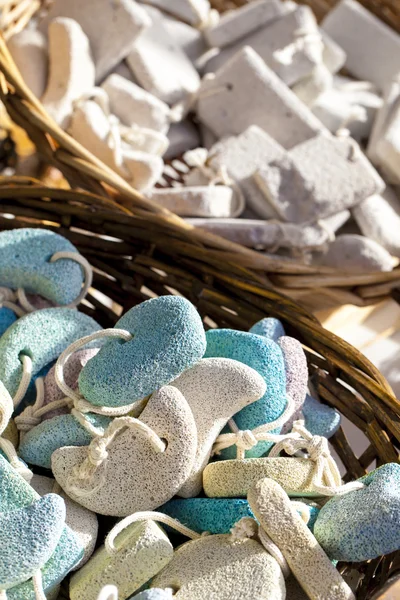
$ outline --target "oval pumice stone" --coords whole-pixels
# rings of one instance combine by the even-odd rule
[[[59,305],[69,304],[79,296],[83,282],[83,274],[81,266],[75,261],[70,259],[61,259],[54,262],[50,262],[51,257],[58,252],[72,252],[79,255],[78,250],[64,237],[49,230],[32,228],[23,228],[0,232],[0,252],[2,259],[0,266],[0,285],[13,289],[22,288],[27,292],[38,294]]]
[[[204,353],[206,345],[205,333],[201,319],[194,305],[184,298],[176,296],[164,296],[146,301],[128,311],[116,324],[116,328],[126,330],[134,336],[131,341],[110,340],[104,345],[96,356],[91,359],[82,370],[79,377],[79,388],[84,397],[94,405],[115,406],[122,406],[143,398],[169,383],[198,361]]]
[[[281,337],[286,335],[282,324],[280,320],[275,318],[270,317],[262,319],[256,323],[250,328],[249,332],[255,334],[263,336],[276,341]]]

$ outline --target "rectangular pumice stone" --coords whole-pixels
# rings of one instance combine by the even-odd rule
[[[210,4],[208,0],[144,0],[146,3],[166,12],[187,23],[194,26],[199,26],[206,22],[211,9]]]
[[[353,139],[349,138],[320,135],[297,146],[287,153],[284,159],[263,167],[257,173],[256,180],[282,219],[291,222],[299,223],[310,222],[339,212],[356,205],[369,196],[384,191],[385,184]]]
[[[236,181],[243,193],[249,206],[263,218],[273,218],[277,216],[276,212],[269,205],[253,178],[253,174],[262,166],[276,160],[282,159],[285,154],[284,149],[271,137],[264,131],[256,126],[251,126],[240,135],[236,137],[229,137],[215,144],[210,150],[207,164],[216,172],[222,168],[226,169],[230,177]]]
[[[45,32],[50,21],[56,17],[68,17],[77,21],[89,39],[96,67],[96,82],[100,82],[117,64],[127,56],[133,47],[136,38],[145,28],[150,26],[151,21],[145,10],[138,4],[131,0],[120,0],[116,1],[104,0],[56,0],[51,6],[45,18],[40,23],[41,30]]]
[[[162,15],[157,10],[147,7],[147,13],[151,15],[152,25],[136,41],[134,47],[127,58],[128,64],[140,85],[149,92],[170,105],[189,99],[191,95],[196,93],[200,86],[200,77],[190,60],[166,28]]]
[[[168,105],[153,95],[129,80],[115,73],[109,76],[103,83],[101,87],[105,90],[109,98],[111,111],[120,119],[122,123],[128,126],[138,125],[138,126],[156,130],[162,133],[167,133],[170,125],[170,110]]]
[[[218,137],[240,134],[251,125],[257,125],[263,129],[283,147],[288,149],[312,137],[324,129],[323,125],[265,63],[253,49],[246,47],[241,50],[213,76],[204,79],[198,96],[198,118]]]
[[[217,47],[222,48],[236,42],[250,33],[262,27],[271,21],[285,14],[283,4],[277,0],[256,0],[235,10],[229,11],[222,15],[218,23],[211,27],[204,30],[204,36],[210,47]]]
[[[323,21],[322,28],[330,37],[340,45],[347,54],[346,67],[350,73],[360,79],[365,79],[373,82],[382,90],[396,73],[400,71],[400,36],[355,0],[342,0],[328,14]]]
[[[302,78],[310,74],[315,66],[322,63],[323,53],[323,42],[313,13],[309,7],[299,5],[296,9],[270,22],[263,28],[251,33],[236,43],[225,48],[216,56],[210,59],[205,68],[207,72],[214,72],[220,68],[245,45],[251,47],[265,62],[287,85],[291,86]]]

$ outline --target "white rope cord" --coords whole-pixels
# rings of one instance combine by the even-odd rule
[[[240,541],[246,539],[250,539],[257,538],[264,548],[278,563],[285,579],[290,575],[290,568],[285,558],[279,548],[270,538],[260,525],[251,517],[244,517],[238,521],[231,530],[231,536],[233,541]]]
[[[287,66],[293,64],[293,60],[297,52],[302,52],[312,60],[313,59],[318,63],[320,59],[320,55],[323,48],[323,43],[321,34],[313,27],[305,26],[298,29],[294,32],[294,41],[282,49],[279,49],[273,52],[273,57],[280,65]]]
[[[18,456],[16,451],[13,445],[10,441],[0,437],[0,449],[3,451],[11,465],[28,483],[32,480],[33,474],[31,470],[23,463]]]
[[[269,454],[269,458],[278,457],[281,451],[284,451],[291,456],[295,455],[298,451],[305,450],[308,454],[311,461],[315,462],[315,469],[313,474],[311,483],[314,490],[322,495],[329,496],[339,495],[364,488],[363,482],[355,481],[343,485],[337,465],[330,453],[327,439],[321,436],[313,436],[304,426],[304,421],[299,420],[294,422],[291,434],[277,443],[271,450]]]
[[[264,441],[276,443],[287,439],[291,434],[280,435],[278,434],[271,434],[270,432],[283,426],[293,413],[295,409],[295,403],[291,397],[287,394],[287,404],[285,409],[281,416],[274,421],[260,426],[252,430],[240,430],[233,419],[228,420],[228,425],[234,433],[219,434],[213,447],[213,454],[219,454],[221,451],[234,445],[237,447],[237,459],[241,460],[245,458],[245,451],[250,450],[257,445],[260,441]]]
[[[183,157],[186,163],[191,167],[197,168],[208,181],[208,186],[213,186],[220,184],[231,187],[235,194],[236,201],[236,205],[233,210],[231,217],[238,217],[243,211],[246,204],[243,192],[238,184],[231,178],[225,165],[221,165],[217,170],[215,170],[207,164],[208,152],[205,148],[196,148],[185,153]]]
[[[165,442],[156,434],[152,428],[135,418],[126,416],[115,418],[109,425],[102,435],[94,438],[87,448],[87,456],[79,466],[74,467],[67,484],[66,491],[72,491],[79,497],[89,496],[103,486],[105,477],[103,473],[99,485],[95,488],[85,490],[75,483],[89,480],[93,477],[99,467],[108,460],[108,448],[118,433],[125,428],[130,428],[135,430],[144,436],[150,443],[156,453],[161,453],[165,451],[167,446]]]
[[[12,399],[9,393],[5,387],[1,385],[0,392],[0,435],[7,426],[10,419],[11,419],[14,408]]]
[[[177,520],[163,513],[154,511],[141,511],[128,516],[114,526],[105,539],[105,548],[107,553],[110,554],[118,552],[118,548],[115,546],[114,542],[117,536],[132,523],[148,520],[159,522],[169,526],[189,538],[193,540],[203,537],[203,535],[196,532],[182,524]]]
[[[103,588],[102,589],[97,597],[97,600],[118,600],[118,589],[113,585],[108,585]]]
[[[9,309],[13,311],[19,318],[25,315],[27,313],[17,303],[18,298],[17,293],[10,289],[4,287],[0,287],[0,308],[4,307]]]
[[[22,363],[22,375],[21,380],[16,393],[13,399],[14,408],[18,406],[24,397],[31,381],[33,365],[32,360],[28,355],[22,354],[20,359]]]
[[[79,339],[66,348],[58,358],[55,368],[55,379],[58,386],[64,393],[68,397],[77,402],[81,401],[82,397],[78,392],[74,390],[66,384],[64,377],[63,369],[66,363],[72,354],[89,343],[96,340],[106,338],[115,338],[122,339],[127,342],[131,340],[133,336],[126,330],[112,328],[99,331]]]
[[[7,595],[6,590],[2,589],[4,590],[0,590],[0,600],[7,600]]]
[[[63,252],[58,252],[52,255],[49,262],[53,263],[59,260],[66,259],[75,261],[82,267],[84,274],[84,282],[80,293],[74,301],[66,305],[61,306],[64,308],[76,308],[84,298],[85,298],[93,280],[93,270],[86,258],[85,258],[80,254],[76,252]],[[19,303],[27,313],[33,312],[37,310],[29,301],[23,288],[18,288],[17,293]]]
[[[32,579],[35,596],[36,600],[47,600],[44,591],[43,587],[42,574],[40,570],[39,570],[33,575]]]

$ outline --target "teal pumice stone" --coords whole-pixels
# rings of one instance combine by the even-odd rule
[[[114,340],[108,341],[101,349],[97,355],[90,360],[82,370],[79,377],[79,389],[83,396],[94,405],[115,406],[122,406],[143,398],[171,382],[200,359],[204,353],[206,345],[205,333],[201,319],[194,305],[184,298],[176,296],[161,296],[144,302],[128,311],[116,324],[115,328],[128,331],[133,337],[131,341]]]
[[[302,410],[306,429],[314,435],[324,436],[328,439],[334,435],[341,425],[341,415],[336,409],[321,403],[317,400],[308,394],[307,395]]]
[[[58,305],[68,304],[77,298],[81,290],[83,279],[82,267],[75,261],[70,259],[61,259],[54,262],[50,262],[51,257],[58,252],[72,252],[79,254],[77,249],[66,239],[60,235],[49,230],[32,228],[23,228],[0,232],[0,285],[12,289],[23,288],[26,292],[38,294]]]
[[[283,354],[279,346],[272,340],[250,333],[227,329],[214,329],[206,332],[207,348],[204,357],[222,357],[236,360],[243,363],[257,371],[263,378],[267,386],[264,395],[256,402],[244,408],[234,416],[235,424],[242,430],[251,430],[257,427],[275,420],[282,414],[286,406],[286,382],[284,360]],[[273,443],[261,441],[251,449],[245,452],[245,457],[259,457],[269,450]],[[225,459],[236,457],[236,447],[234,446],[221,451],[220,457]],[[231,430],[224,428],[223,433]],[[274,430],[275,434],[281,430]]]
[[[81,559],[83,555],[83,549],[75,535],[68,527],[64,526],[58,543],[50,558],[41,569],[42,575],[44,592],[49,597],[59,584]],[[0,456],[0,513],[10,513],[30,506],[39,500],[40,496],[34,490],[13,468],[6,459]],[[7,600],[36,600],[36,596],[31,579],[7,590]]]
[[[59,541],[65,523],[65,505],[63,499],[54,494],[49,494],[26,507],[0,514],[0,589],[8,589],[31,578],[51,557]]]
[[[286,335],[281,321],[275,318],[269,317],[270,318],[265,318],[259,321],[252,326],[249,331],[251,333],[263,336],[276,341],[281,337]]]
[[[18,317],[17,316],[11,309],[6,307],[2,307],[1,309],[0,307],[0,336],[2,336],[7,329],[16,321]]]
[[[396,551],[400,548],[400,465],[395,463],[389,463],[377,469],[359,480],[364,483],[365,487],[339,496],[335,496],[322,507],[314,526],[314,535],[320,544],[331,559],[343,561],[358,562],[369,560]]]
[[[208,532],[213,534],[226,533],[228,534],[237,521],[244,517],[254,517],[246,499],[222,498],[203,498],[176,499],[171,500],[157,510],[162,512],[176,519],[191,529],[199,533]]]
[[[0,339],[0,378],[12,396],[16,393],[22,377],[22,369],[21,354],[29,355],[32,360],[32,376],[36,375],[40,370],[54,360],[73,342],[84,336],[91,334],[101,329],[100,325],[92,318],[73,309],[59,308],[50,308],[41,310],[25,315],[8,328]]]
[[[66,446],[85,446],[89,445],[93,437],[77,420],[72,414],[67,414],[54,417],[41,423],[35,427],[25,435],[19,447],[18,452],[19,456],[28,464],[39,466],[44,468],[51,469],[51,456],[53,452],[59,448]],[[84,416],[94,427],[105,430],[112,420],[111,418],[99,415],[89,413]]]

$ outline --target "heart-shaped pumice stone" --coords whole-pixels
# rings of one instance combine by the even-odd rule
[[[337,410],[327,405],[321,403],[308,394],[307,395],[302,410],[306,428],[313,435],[317,435],[325,437],[328,439],[334,435],[339,428],[341,423],[341,415]]]
[[[174,518],[191,529],[199,533],[208,532],[214,534],[229,533],[237,521],[244,517],[254,517],[246,499],[222,498],[203,498],[176,499],[172,499],[157,510]]]
[[[54,494],[49,494],[26,507],[0,514],[0,589],[8,589],[31,578],[51,557],[59,541],[65,523],[65,505],[63,499]]]
[[[68,527],[64,526],[60,539],[51,557],[41,569],[44,592],[47,597],[51,595],[69,572],[83,557],[83,549],[74,534]],[[13,468],[6,459],[0,455],[0,513],[7,513],[28,507],[39,500],[40,496],[34,490]],[[7,590],[7,600],[38,600],[31,579]]]
[[[20,385],[23,369],[20,355],[29,355],[32,360],[32,376],[36,375],[40,370],[54,360],[73,342],[84,336],[91,334],[102,328],[90,317],[73,309],[59,308],[51,308],[37,311],[26,315],[13,324],[0,339],[0,379],[13,397]]]
[[[359,480],[364,483],[365,487],[331,499],[322,508],[315,523],[314,530],[315,537],[331,559],[343,561],[358,562],[369,560],[396,551],[400,548],[400,465],[395,463],[389,463],[377,469]]]
[[[52,419],[44,421],[35,427],[25,435],[19,447],[18,452],[19,456],[28,464],[39,466],[44,468],[51,469],[51,457],[54,451],[61,447],[70,446],[88,446],[93,437],[78,421],[72,414],[67,414],[54,417]],[[103,432],[112,420],[111,418],[91,413],[86,413],[85,417],[89,423]]]
[[[208,535],[186,543],[176,550],[171,561],[152,581],[151,587],[162,588],[171,588],[175,591],[174,600],[230,600],[234,599],[247,600],[285,600],[285,586],[282,572],[277,562],[264,548],[258,541],[248,538],[238,541],[230,535]]]
[[[282,324],[280,320],[270,317],[272,318],[265,318],[259,321],[252,326],[249,331],[251,333],[266,337],[274,341],[276,341],[281,337],[286,335],[285,331]]]
[[[207,346],[205,357],[221,357],[233,359],[249,366],[259,373],[263,378],[266,384],[266,390],[263,396],[256,402],[244,408],[234,416],[234,421],[240,430],[250,430],[275,420],[282,414],[286,406],[286,383],[284,361],[281,349],[274,341],[254,334],[228,329],[214,329],[206,332]],[[251,449],[245,451],[245,457],[259,457],[269,450],[273,443],[261,441]],[[220,453],[221,458],[236,458],[236,446],[224,450]],[[273,433],[279,433],[280,429],[276,429]],[[231,431],[227,429],[223,432]]]
[[[49,230],[30,228],[23,228],[0,232],[0,254],[2,259],[0,265],[0,285],[15,290],[22,287],[26,292],[39,294],[58,305],[68,304],[78,297],[83,283],[83,272],[81,266],[75,261],[69,258],[60,259],[53,262],[49,261],[53,255],[59,252],[72,252],[79,255],[78,250],[64,237]]]
[[[204,353],[206,345],[205,334],[201,319],[194,305],[184,298],[176,296],[164,296],[144,302],[128,311],[116,324],[115,328],[128,331],[133,337],[131,341],[110,340],[101,349],[98,354],[89,361],[80,373],[79,380],[80,391],[85,398],[94,405],[109,406],[123,406],[143,398],[171,382],[184,371],[198,361]]]
[[[63,447],[52,454],[52,468],[54,476],[60,485],[71,498],[96,513],[114,516],[127,516],[137,511],[152,510],[166,502],[174,496],[189,476],[195,458],[197,446],[197,434],[195,421],[187,401],[179,390],[171,386],[165,386],[152,395],[140,416],[140,421],[152,429],[166,444],[164,451],[157,451],[146,434],[133,427],[124,427],[114,438],[107,447],[107,455],[100,464],[96,461],[96,468],[92,470],[91,476],[77,477],[76,471],[89,463],[91,447]]]

